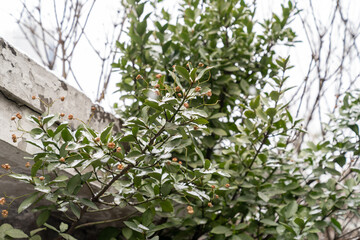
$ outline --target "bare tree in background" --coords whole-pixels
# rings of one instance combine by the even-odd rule
[[[360,54],[359,49],[360,41],[359,37],[360,31],[360,19],[354,7],[355,1],[335,0],[325,2],[330,5],[324,6],[324,1],[309,1],[298,1],[297,6],[302,10],[297,19],[302,27],[303,35],[301,39],[310,51],[306,55],[307,64],[306,73],[303,77],[301,84],[297,87],[296,92],[293,96],[293,110],[296,111],[296,116],[304,119],[304,129],[307,130],[314,127],[318,129],[321,137],[325,139],[326,132],[323,122],[328,122],[327,114],[332,114],[341,102],[342,96],[347,92],[360,88]],[[342,240],[359,239],[360,235],[359,214],[359,208],[351,212],[347,211],[340,216],[342,229],[341,233],[336,232],[331,228],[327,228],[325,233],[322,234],[320,239]],[[341,179],[353,178],[351,168],[358,167],[359,156],[354,156],[352,161],[345,166]],[[309,136],[309,133],[301,133],[297,146],[299,151],[305,141],[304,137],[319,137],[319,136]],[[324,12],[324,9],[329,9],[329,11]]]
[[[83,39],[88,43],[95,54],[102,63],[98,78],[98,85],[96,101],[100,102],[104,97],[112,73],[110,64],[115,60],[115,42],[119,40],[122,32],[125,19],[125,15],[118,11],[118,17],[115,21],[111,32],[106,35],[107,39],[102,50],[95,46],[92,39],[88,36],[85,30],[94,7],[96,0],[69,0],[61,1],[51,0],[52,7],[45,8],[44,5],[50,3],[38,0],[34,6],[25,1],[22,1],[22,9],[20,14],[16,19],[22,33],[32,48],[45,66],[52,70],[56,68],[61,69],[61,74],[64,79],[68,79],[72,77],[82,91],[82,82],[78,80],[76,72],[82,70],[73,68],[72,61],[80,41]]]
[[[301,39],[310,51],[302,56],[302,58],[307,57],[307,66],[306,73],[301,83],[297,88],[296,93],[293,97],[297,117],[304,118],[304,127],[306,131],[311,123],[318,124],[322,137],[325,135],[323,124],[325,115],[334,112],[343,94],[356,88],[360,87],[359,82],[360,72],[359,68],[360,64],[360,54],[359,49],[360,41],[359,37],[360,31],[360,20],[358,14],[351,14],[352,4],[356,1],[350,1],[338,0],[328,1],[331,7],[320,5],[325,1],[309,1],[298,1],[298,5],[302,8],[297,20],[301,22],[304,35]],[[297,145],[299,149],[304,140],[304,135],[303,133]],[[324,12],[328,7],[330,11]]]

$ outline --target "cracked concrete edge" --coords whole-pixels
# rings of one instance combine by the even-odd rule
[[[16,103],[19,107],[24,106],[36,113],[44,113],[47,109],[46,105],[42,102],[49,104],[53,103],[49,113],[58,113],[73,114],[75,118],[81,119],[86,122],[92,114],[91,107],[95,106],[96,108],[90,124],[95,130],[100,131],[106,127],[110,122],[114,122],[114,131],[118,132],[120,130],[122,121],[110,113],[104,111],[102,107],[96,105],[83,93],[61,80],[52,73],[30,58],[16,49],[10,44],[0,37],[0,91],[7,100]],[[42,101],[37,100],[32,100],[32,96],[40,97]],[[75,127],[79,124],[75,121],[72,121],[72,126]],[[65,96],[65,102],[60,101],[61,96]]]

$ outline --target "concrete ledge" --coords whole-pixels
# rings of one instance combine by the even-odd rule
[[[6,129],[12,129],[8,123],[11,117],[19,111],[23,116],[34,114],[38,116],[47,110],[45,105],[38,100],[32,100],[32,96],[40,97],[46,104],[54,102],[49,113],[58,113],[73,114],[75,117],[85,121],[88,120],[92,113],[90,108],[94,105],[88,97],[71,86],[62,81],[53,74],[22,53],[18,51],[8,43],[4,39],[0,38],[0,118],[0,122],[2,129],[0,132],[0,139],[12,144],[11,137]],[[95,130],[100,131],[106,127],[110,122],[114,122],[114,131],[119,131],[121,127],[121,121],[111,114],[104,111],[102,107],[96,106],[96,110],[90,124]],[[15,145],[25,151],[28,149],[21,144],[21,142]],[[77,121],[71,121],[72,126],[76,126]],[[65,101],[61,102],[59,98],[65,96]]]

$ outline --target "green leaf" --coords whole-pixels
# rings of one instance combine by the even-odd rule
[[[252,110],[248,110],[244,112],[244,115],[248,118],[255,118],[256,116],[255,112],[251,111]]]
[[[154,215],[151,209],[147,209],[142,215],[142,222],[145,226],[149,226],[152,223]]]
[[[73,176],[69,181],[67,185],[67,189],[70,194],[73,194],[75,189],[81,185],[81,177],[78,173],[77,175]]]
[[[189,81],[190,81],[190,77],[189,73],[186,68],[185,68],[181,66],[175,66],[176,72],[178,73],[184,78]]]
[[[242,233],[238,235],[240,240],[252,240],[254,239],[250,236],[244,233]]]
[[[272,226],[279,226],[277,225],[279,224],[274,221],[270,219],[265,219],[267,218],[263,219],[259,222],[261,222],[265,224],[265,225]]]
[[[196,80],[196,76],[197,68],[195,68],[191,71],[190,76],[192,81],[195,81]]]
[[[77,239],[70,235],[65,233],[60,233],[58,234],[66,240],[77,240]]]
[[[214,134],[218,135],[219,136],[227,136],[227,135],[226,131],[220,128],[213,128],[212,130]]]
[[[44,223],[44,226],[54,231],[59,232],[56,228],[51,225],[50,225],[46,223]]]
[[[336,231],[340,233],[342,232],[342,227],[340,223],[334,218],[331,218],[331,222],[335,228]]]
[[[26,182],[32,181],[32,177],[24,174],[10,174],[9,176],[16,179],[25,181]]]
[[[137,139],[132,135],[128,135],[123,137],[120,139],[120,142],[133,142]]]
[[[206,68],[202,70],[196,78],[196,81],[202,80],[201,79],[204,75],[206,73],[215,67],[206,67]]]
[[[30,131],[30,135],[36,140],[41,138],[44,134],[44,131],[40,128],[35,128]]]
[[[29,236],[23,232],[24,231],[18,229],[12,228],[13,229],[9,229],[4,233],[7,235],[11,237],[16,239],[21,238],[28,238]]]
[[[213,115],[208,119],[216,119],[224,117],[227,117],[227,114],[225,113],[217,113]]]
[[[124,221],[124,224],[131,229],[137,232],[141,233],[144,231],[138,227],[138,225],[133,222],[129,221]]]
[[[147,23],[147,19],[142,20],[144,21],[138,23],[136,29],[136,31],[139,35],[140,36],[144,35],[145,31],[146,33]]]
[[[132,230],[130,228],[126,228],[126,227],[122,229],[122,233],[123,235],[126,239],[130,239],[132,235]]]
[[[350,125],[348,125],[349,128],[355,133],[357,134],[355,135],[359,135],[359,129],[358,125],[354,124]]]
[[[112,129],[113,127],[113,123],[112,123],[101,133],[100,138],[102,143],[107,143]]]
[[[170,200],[164,200],[160,202],[160,206],[161,206],[163,212],[173,212],[173,208],[172,204]]]
[[[30,232],[30,236],[33,236],[37,233],[41,231],[46,230],[46,228],[39,228],[35,229],[31,231]]]
[[[228,229],[230,228],[223,226],[219,225],[215,227],[211,230],[211,233],[216,234],[225,234],[225,236],[230,236],[232,233],[231,229]]]
[[[40,185],[36,185],[38,186],[34,187],[34,189],[40,192],[46,193],[50,193],[51,192],[51,188],[48,186]]]
[[[75,216],[76,216],[79,220],[81,215],[81,211],[80,209],[77,205],[72,202],[69,202],[69,205],[71,210]]]
[[[305,227],[305,223],[304,220],[300,219],[301,218],[297,218],[293,221],[301,228],[299,229],[303,229]]]
[[[268,202],[269,201],[269,197],[264,193],[262,192],[258,192],[258,195],[263,201]]]
[[[146,99],[144,103],[144,104],[149,106],[157,110],[161,111],[163,110],[162,107],[160,107],[158,102],[154,100],[149,98],[150,99]]]
[[[205,160],[202,152],[198,147],[194,146],[195,151],[202,161],[205,166]]]
[[[40,236],[39,235],[35,235],[31,237],[30,236],[29,240],[42,240]]]
[[[65,142],[72,141],[73,139],[73,137],[69,130],[66,128],[64,128],[61,133],[61,135],[63,139]]]
[[[275,91],[272,91],[270,94],[270,98],[275,101],[278,101],[280,95],[279,92]]]
[[[82,198],[81,197],[80,202],[89,207],[93,209],[97,209],[96,210],[98,209],[97,205],[88,199],[84,198]]]
[[[258,95],[258,96],[250,101],[250,106],[254,111],[260,104],[260,95]]]
[[[36,221],[37,226],[42,226],[48,219],[50,217],[51,211],[47,210],[45,210],[41,212]]]
[[[224,71],[230,72],[234,72],[239,71],[239,68],[235,66],[228,66],[230,67],[226,67],[225,66]]]
[[[57,135],[59,133],[69,125],[67,123],[63,123],[59,125],[56,129],[54,133],[54,135]]]
[[[341,155],[337,157],[333,160],[340,165],[342,168],[346,163],[346,159],[344,155]]]
[[[65,232],[68,228],[68,224],[67,224],[63,222],[62,221],[59,227],[60,231],[61,232]]]
[[[292,218],[290,217],[294,216],[298,209],[298,205],[296,201],[292,201],[284,208],[285,214],[284,214],[287,219]]]
[[[60,182],[67,181],[68,180],[68,176],[62,175],[57,177],[53,180],[51,181],[53,182]]]
[[[273,118],[276,114],[276,109],[274,108],[269,108],[266,110],[266,114],[270,117]]]
[[[208,124],[209,122],[204,118],[199,118],[197,119],[196,119],[192,122],[199,124]]]
[[[18,213],[20,213],[32,205],[38,198],[38,192],[36,192],[32,194],[31,193],[30,197],[29,197],[23,201],[20,205],[18,209]]]

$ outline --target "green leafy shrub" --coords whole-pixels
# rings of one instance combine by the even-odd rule
[[[358,194],[357,187],[359,169],[354,168],[358,153],[358,100],[350,95],[344,98],[344,105],[340,108],[343,116],[329,125],[330,140],[314,144],[297,152],[294,142],[301,132],[300,121],[293,118],[283,97],[287,90],[286,84],[289,59],[276,56],[274,49],[279,44],[291,45],[295,35],[288,25],[295,13],[292,1],[282,8],[282,16],[276,15],[260,24],[254,20],[255,8],[240,1],[187,1],[181,4],[181,21],[171,24],[171,15],[163,9],[161,18],[151,20],[151,14],[144,15],[145,4],[150,4],[156,9],[156,2],[129,1],[123,5],[129,9],[129,43],[116,43],[122,55],[113,66],[123,76],[118,86],[125,104],[116,107],[124,122],[121,132],[114,132],[111,124],[101,132],[96,132],[84,122],[72,130],[63,115],[44,114],[41,118],[29,116],[35,127],[28,132],[34,139],[31,143],[40,149],[32,158],[30,174],[17,174],[15,169],[3,166],[11,177],[34,186],[34,191],[19,206],[19,213],[32,206],[39,214],[37,222],[40,228],[30,233],[30,239],[39,239],[37,233],[47,228],[56,232],[65,239],[74,239],[79,228],[119,221],[118,228],[107,228],[98,235],[100,239],[119,238],[136,239],[317,239],[320,233],[331,227],[340,236],[343,230],[341,221],[348,212],[357,212]],[[87,222],[83,220],[90,212],[119,210],[119,218]],[[62,213],[63,221],[58,227],[46,223],[53,212]],[[72,115],[68,115],[69,121],[81,121]],[[48,203],[35,206],[43,198]],[[253,31],[260,26],[262,31]],[[352,135],[343,134],[352,131]],[[1,230],[0,234],[8,234]]]

